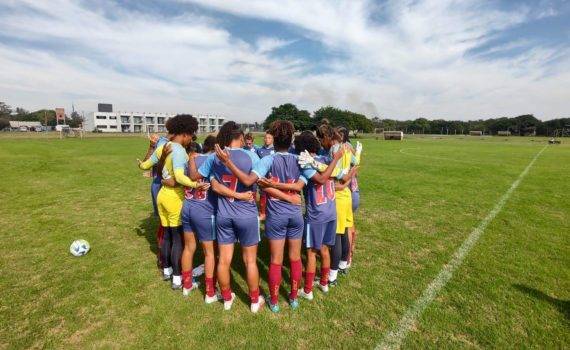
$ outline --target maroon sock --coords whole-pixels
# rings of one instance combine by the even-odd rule
[[[214,278],[210,278],[206,277],[205,279],[206,295],[209,297],[213,297],[215,294],[215,289]]]
[[[328,285],[328,280],[330,268],[321,267],[321,274],[320,283],[323,287],[324,286]]]
[[[278,265],[276,264],[270,263],[268,274],[268,280],[271,300],[271,304],[275,305],[278,301],[278,296],[279,288],[281,283],[282,275],[282,265]]]
[[[192,269],[191,269],[187,271],[182,271],[182,278],[183,288],[187,289],[191,289],[192,287]]]
[[[306,272],[305,275],[305,281],[304,288],[304,292],[308,294],[308,293],[312,292],[313,287],[313,283],[315,275],[315,272]]]
[[[259,300],[259,288],[255,289],[257,290],[251,291],[250,290],[249,297],[250,295],[250,300],[252,304],[257,303]]]
[[[225,301],[230,301],[232,298],[232,292],[231,288],[229,288],[225,290],[222,289],[221,291],[222,297],[224,300]]]
[[[290,262],[290,266],[291,286],[291,291],[289,297],[291,299],[296,299],[301,278],[302,278],[302,262],[299,258],[299,260]]]

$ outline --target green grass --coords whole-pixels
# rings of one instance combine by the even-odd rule
[[[547,140],[539,138],[503,138],[435,137],[413,138],[401,142],[364,139],[365,152],[361,174],[361,209],[356,217],[359,233],[354,267],[326,297],[317,291],[314,302],[302,302],[300,310],[292,312],[281,298],[282,312],[276,315],[265,310],[256,316],[249,313],[242,265],[237,251],[234,258],[233,283],[239,298],[231,312],[223,312],[221,304],[204,305],[201,291],[186,299],[159,279],[155,263],[154,229],[157,221],[151,214],[149,179],[142,177],[135,160],[145,154],[146,141],[142,138],[89,137],[85,139],[17,138],[0,135],[0,162],[3,176],[0,186],[0,348],[127,347],[210,348],[372,348],[383,339],[478,223],[484,218]],[[404,348],[569,348],[570,340],[570,146],[566,143],[548,147],[434,302],[428,307],[403,343]],[[72,258],[68,252],[69,243],[76,238],[88,239],[93,249],[86,257]],[[268,250],[264,242],[259,259],[263,291],[267,291]]]

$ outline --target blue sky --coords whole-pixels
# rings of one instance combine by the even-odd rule
[[[374,117],[403,119],[420,117],[452,119],[466,119],[511,116],[530,112],[543,119],[566,117],[570,114],[570,4],[568,0],[508,1],[395,0],[377,1],[356,0],[342,1],[251,0],[247,1],[200,0],[120,1],[8,1],[0,1],[0,100],[29,109],[75,105],[78,110],[92,111],[98,102],[112,102],[117,110],[186,112],[219,114],[240,121],[262,121],[274,105],[291,102],[311,112],[326,104],[348,109]]]

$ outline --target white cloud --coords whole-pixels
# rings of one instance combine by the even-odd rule
[[[275,54],[276,50],[290,45],[292,41],[261,34],[253,44],[247,43],[221,27],[216,19],[193,13],[186,13],[168,20],[148,14],[130,12],[118,6],[108,9],[118,20],[108,18],[100,11],[87,9],[76,2],[58,0],[50,2],[22,1],[7,3],[12,12],[1,16],[0,36],[30,41],[36,44],[24,46],[0,40],[0,95],[11,104],[31,108],[76,104],[81,109],[92,110],[97,102],[112,102],[120,109],[216,113],[240,120],[262,120],[273,105],[292,102],[310,110],[330,104],[374,115],[402,118],[419,116],[463,119],[533,113],[542,118],[560,117],[567,112],[570,87],[570,64],[568,47],[535,46],[516,57],[501,56],[491,60],[487,55],[514,48],[527,49],[530,41],[520,39],[490,48],[482,55],[469,55],[471,50],[491,41],[502,31],[536,17],[538,12],[525,6],[508,12],[498,10],[486,2],[472,0],[459,2],[448,0],[388,1],[380,6],[368,1],[244,1],[196,0],[191,2],[236,15],[285,23],[308,38],[319,41],[342,56],[324,62],[324,73],[314,73],[315,64],[309,57],[299,58]],[[555,12],[543,11],[541,16],[554,16]],[[371,19],[377,16],[383,17],[382,23]]]

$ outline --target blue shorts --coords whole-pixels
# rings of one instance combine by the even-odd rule
[[[272,214],[268,213],[265,224],[265,234],[269,240],[300,239],[303,237],[304,221],[303,217],[300,212],[298,215],[284,217],[277,214]]]
[[[323,245],[334,246],[336,237],[336,228],[337,224],[335,220],[337,219],[322,223],[307,222],[305,226],[305,244],[306,248],[320,249]]]
[[[198,240],[201,242],[208,241],[212,241],[216,240],[215,216],[213,214],[209,217],[198,217],[191,215],[191,211],[189,201],[185,200],[183,205],[182,212],[182,224],[184,232],[193,232]]]
[[[236,242],[239,242],[241,246],[247,247],[255,245],[259,243],[260,239],[259,217],[239,218],[218,217],[216,219],[216,229],[217,239],[219,244],[232,244]]]
[[[352,205],[353,213],[355,213],[358,209],[359,208],[360,196],[358,191],[354,192],[352,192]]]
[[[154,179],[153,180],[151,184],[151,194],[154,213],[157,217],[158,215],[157,196],[162,186],[161,182]]]

